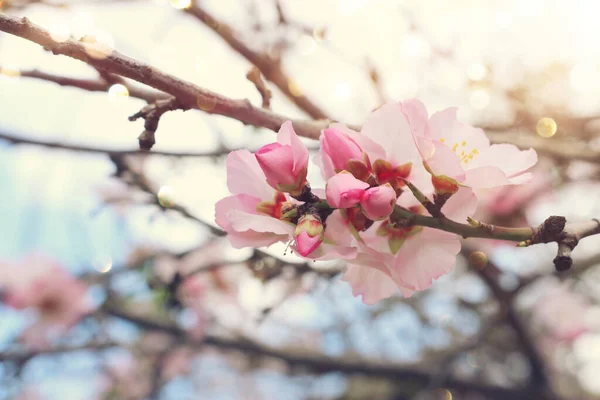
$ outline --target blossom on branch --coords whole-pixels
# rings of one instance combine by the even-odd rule
[[[483,226],[463,225],[475,212],[477,199],[471,188],[485,188],[524,183],[531,176],[526,171],[537,161],[534,150],[522,151],[511,145],[491,145],[482,131],[456,121],[456,109],[448,109],[429,117],[422,103],[415,99],[399,103],[387,103],[370,114],[359,132],[336,122],[324,130],[320,139],[321,149],[315,160],[326,182],[325,200],[317,196],[306,180],[308,152],[296,135],[290,121],[283,124],[278,135],[278,142],[264,146],[254,156],[246,150],[232,152],[227,161],[229,189],[234,195],[217,202],[216,223],[224,229],[235,247],[266,246],[279,241],[292,241],[292,248],[302,257],[313,259],[346,259],[350,262],[343,279],[350,283],[354,294],[370,305],[399,291],[405,296],[429,288],[434,280],[451,271],[461,247],[459,234],[463,235],[464,229],[487,229]]]
[[[534,149],[522,151],[512,144],[491,144],[483,130],[458,121],[456,108],[449,108],[436,113],[429,117],[425,106],[419,100],[413,99],[397,104],[409,121],[410,129],[427,169],[432,175],[434,185],[439,192],[455,192],[459,185],[475,188],[490,188],[508,185],[527,183],[532,177],[527,171],[537,163],[537,155]]]

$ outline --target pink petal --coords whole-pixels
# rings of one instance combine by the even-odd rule
[[[449,135],[449,131],[457,120],[457,113],[458,109],[455,107],[451,107],[435,113],[430,117],[429,122],[429,131],[427,137],[434,140],[438,141],[443,138],[446,140],[451,140],[455,138]]]
[[[279,143],[272,143],[262,147],[256,152],[255,157],[265,176],[267,181],[271,187],[276,188],[280,185],[289,185],[293,184],[298,180],[298,176],[294,173],[294,157],[292,147],[288,145],[282,145]]]
[[[266,247],[278,242],[285,242],[289,241],[290,237],[288,234],[282,235],[277,235],[266,232],[257,232],[251,230],[243,232],[237,232],[233,231],[227,234],[227,238],[233,247],[239,249],[249,247]]]
[[[396,164],[404,164],[408,162],[417,162],[421,159],[413,138],[408,121],[402,112],[402,107],[398,104],[393,104],[389,103],[384,105],[377,110],[370,114],[363,126],[361,132],[385,150],[386,160]]]
[[[532,149],[524,151],[519,150],[516,146],[509,144],[495,144],[483,150],[475,157],[470,161],[469,169],[487,166],[493,166],[502,170],[507,178],[512,178],[526,171],[537,163],[537,153]]]
[[[457,254],[461,247],[460,242],[457,236],[450,233],[429,228],[424,228],[421,233],[407,240],[400,249],[396,257],[395,263],[391,271],[392,277],[396,282],[401,281],[414,290],[424,290],[430,287],[433,281],[441,276],[450,272],[455,264]]]
[[[349,208],[359,203],[365,191],[370,185],[357,179],[350,173],[344,171],[329,179],[326,186],[326,194],[329,205],[335,208]]]
[[[215,206],[215,221],[222,229],[229,233],[229,232],[234,231],[228,216],[229,211],[238,210],[248,213],[256,213],[256,207],[261,201],[260,199],[246,194],[238,194],[238,195],[226,197],[218,201]]]
[[[425,137],[428,130],[428,118],[429,118],[427,110],[424,104],[419,99],[409,99],[400,103],[402,111],[409,123],[413,135]]]
[[[434,150],[433,154],[430,158],[425,160],[428,166],[435,175],[445,175],[461,182],[465,179],[465,173],[458,157],[451,148],[440,142],[432,142]]]
[[[254,214],[238,210],[232,210],[228,212],[227,216],[233,230],[239,232],[250,230],[257,232],[262,232],[280,235],[292,235],[295,227],[294,224],[265,215]]]
[[[293,167],[294,175],[300,174],[301,170],[307,168],[309,157],[309,151],[294,131],[292,121],[286,121],[281,127],[278,133],[278,142],[282,144],[291,146],[293,153]]]
[[[392,213],[396,200],[396,191],[388,184],[377,187],[373,187],[366,190],[360,202],[363,211],[368,218],[374,220],[381,220],[387,218]]]
[[[486,189],[487,188],[492,188],[511,184],[511,183],[502,170],[497,167],[491,166],[483,166],[466,171],[464,182],[463,180],[464,185],[474,188]]]
[[[364,266],[349,264],[342,278],[345,281],[349,283],[352,289],[352,293],[355,297],[362,296],[362,299],[365,304],[372,305],[383,299],[391,297],[394,293],[398,292],[398,288],[392,279],[384,273],[374,268]]]
[[[460,187],[457,193],[451,196],[449,200],[443,205],[441,212],[448,218],[458,222],[464,223],[468,217],[473,216],[477,206],[477,198],[471,189],[466,187]]]
[[[227,184],[229,189],[232,194],[248,194],[263,200],[269,200],[273,198],[274,190],[268,184],[265,176],[254,155],[247,150],[240,150],[229,153],[227,160]]]
[[[327,217],[325,225],[326,226],[325,233],[325,239],[330,242],[338,245],[349,246],[352,242],[353,238],[349,226],[349,222],[344,218],[339,210],[335,210],[332,214]]]
[[[329,127],[339,131],[346,135],[356,142],[361,148],[361,149],[369,154],[369,156],[373,155],[373,159],[385,158],[385,151],[383,147],[375,142],[368,136],[360,132],[355,131],[340,123],[332,123]]]
[[[348,169],[348,162],[351,160],[357,160],[361,161],[363,157],[363,151],[358,144],[347,135],[333,128],[325,129],[321,137],[321,151],[323,159],[329,158],[336,170],[344,170]]]
[[[300,256],[305,257],[309,256],[317,247],[321,244],[322,240],[320,236],[311,237],[306,231],[302,231],[295,239],[295,247]]]

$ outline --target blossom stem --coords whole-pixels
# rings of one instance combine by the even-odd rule
[[[391,216],[391,220],[400,220],[409,221],[415,225],[423,226],[446,231],[457,234],[465,238],[472,237],[497,239],[514,241],[519,242],[531,239],[534,233],[534,229],[530,227],[518,228],[504,227],[485,224],[480,224],[476,226],[469,224],[465,224],[456,222],[444,217],[432,217],[414,213],[400,206],[396,206]]]

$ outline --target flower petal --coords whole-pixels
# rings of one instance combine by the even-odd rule
[[[328,180],[326,187],[326,194],[329,205],[335,208],[349,208],[359,203],[365,191],[370,185],[357,179],[351,174],[345,171],[342,171]]]
[[[408,121],[413,135],[425,137],[427,136],[428,126],[428,118],[429,118],[427,110],[424,104],[419,99],[409,99],[400,103],[401,109]]]
[[[384,273],[374,268],[358,265],[349,264],[342,278],[345,281],[349,283],[352,289],[352,293],[355,297],[362,296],[362,299],[365,304],[372,305],[383,299],[391,297],[394,293],[398,292],[398,288],[392,279]]]
[[[247,150],[238,150],[230,153],[227,158],[227,184],[229,189],[232,194],[248,194],[263,200],[268,200],[273,198],[274,191],[267,182],[266,178],[255,157],[252,153]]]
[[[300,174],[301,170],[307,168],[309,157],[309,151],[294,131],[292,121],[285,121],[282,125],[278,133],[278,142],[282,144],[291,146],[293,153],[293,169],[294,175]]]
[[[399,104],[388,103],[384,105],[370,115],[363,125],[361,132],[385,150],[386,157],[385,160],[396,164],[404,164],[408,162],[417,162],[421,159],[413,138],[409,124]]]
[[[414,290],[424,290],[430,287],[434,280],[451,271],[456,261],[456,256],[461,247],[460,241],[456,235],[450,233],[429,228],[424,228],[421,233],[407,240],[400,249],[396,257],[395,263],[391,272],[392,278],[397,282],[403,282],[408,286]]]
[[[444,205],[441,210],[446,217],[460,223],[464,223],[468,217],[473,216],[477,206],[477,198],[471,189],[466,187],[461,187]]]
[[[502,170],[507,178],[511,178],[523,173],[536,164],[537,160],[537,153],[532,149],[521,151],[516,146],[509,144],[496,144],[480,151],[480,154],[472,159],[468,169],[486,166],[493,166]]]

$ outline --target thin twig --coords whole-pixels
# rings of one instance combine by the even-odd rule
[[[240,40],[231,26],[222,21],[217,19],[211,14],[196,0],[192,6],[184,10],[196,18],[218,35],[232,48],[260,70],[267,80],[273,83],[287,97],[310,116],[315,119],[328,119],[328,115],[312,101],[297,89],[294,89],[294,84],[284,72],[278,59],[274,59],[267,54],[253,50]]]
[[[265,83],[261,77],[260,71],[257,67],[253,66],[246,75],[246,78],[253,83],[260,94],[262,99],[262,108],[270,109],[270,102],[272,95],[270,90]]]
[[[254,106],[246,99],[237,100],[228,98],[171,75],[112,50],[105,50],[100,56],[92,44],[80,42],[71,39],[63,42],[59,42],[53,39],[48,31],[34,24],[26,18],[16,18],[0,12],[0,30],[18,36],[36,43],[51,51],[55,54],[62,54],[82,61],[99,70],[129,78],[169,94],[177,99],[185,107],[202,110],[208,113],[227,116],[239,120],[245,124],[268,128],[274,131],[278,131],[282,124],[290,118]],[[293,120],[295,131],[301,136],[315,139],[319,137],[321,130],[327,127],[331,121],[317,121]]]
[[[155,138],[155,134],[161,118],[163,114],[169,111],[180,110],[186,111],[188,108],[181,104],[175,96],[167,99],[158,100],[153,103],[149,104],[136,113],[129,117],[130,122],[142,118],[145,120],[144,127],[145,128],[138,138],[140,149],[148,151],[153,147],[156,141]]]
[[[13,144],[18,144],[38,146],[54,149],[65,150],[80,152],[106,154],[110,156],[143,155],[147,154],[171,157],[219,157],[228,154],[229,150],[225,151],[191,152],[177,152],[155,151],[150,152],[135,149],[129,150],[121,150],[103,147],[81,145],[50,141],[43,141],[0,132],[0,139]]]

